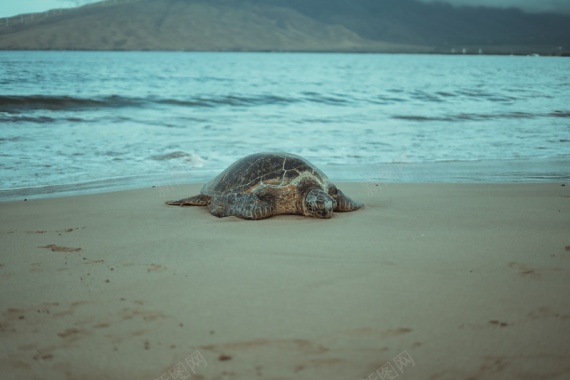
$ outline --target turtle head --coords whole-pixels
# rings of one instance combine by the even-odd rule
[[[304,200],[304,214],[307,216],[319,218],[323,218],[327,219],[332,217],[334,208],[336,207],[336,202],[334,198],[321,189],[314,188],[306,193]]]

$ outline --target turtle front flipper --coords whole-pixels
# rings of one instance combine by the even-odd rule
[[[211,201],[211,197],[203,194],[200,194],[195,196],[175,201],[170,201],[164,202],[168,205],[189,206],[205,206],[209,205]]]
[[[344,194],[341,190],[337,189],[336,194],[332,196],[336,199],[336,206],[333,211],[343,212],[347,212],[356,210],[362,207],[363,203],[353,200],[348,196]]]
[[[275,202],[267,197],[259,197],[258,195],[250,193],[231,193],[214,196],[209,207],[212,215],[219,217],[236,216],[244,219],[257,220],[268,218],[274,214],[275,206]]]

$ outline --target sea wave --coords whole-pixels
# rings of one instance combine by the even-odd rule
[[[114,95],[88,98],[65,96],[30,95],[26,96],[16,95],[0,95],[0,112],[11,114],[17,114],[33,110],[43,110],[58,111],[100,108],[120,108],[158,106],[205,107],[235,106],[239,107],[281,105],[306,102],[339,106],[350,104],[352,100],[339,94],[304,93],[299,96],[281,96],[273,94],[244,95],[236,94],[228,94],[216,96],[194,96],[187,98],[162,98],[154,96],[144,97],[130,97]],[[37,120],[42,123],[50,120]],[[371,104],[377,101],[371,98]]]
[[[10,115],[6,116],[4,115],[0,115],[0,123],[23,123],[46,124],[55,123],[63,121],[70,122],[85,122],[89,121],[82,118],[76,117],[69,117],[59,118],[44,116],[32,116]]]
[[[14,95],[0,95],[0,112],[17,113],[24,111],[39,109],[46,110],[60,110],[97,107],[117,107],[141,104],[135,99],[118,96],[109,96],[97,98],[84,98],[68,96],[29,95],[28,96]]]
[[[569,118],[570,116],[570,111],[563,111],[557,110],[555,111],[550,113],[549,116],[563,118]]]
[[[287,96],[274,94],[226,94],[205,96],[201,95],[193,95],[181,97],[161,97],[154,95],[143,97],[115,95],[92,97],[85,97],[50,95],[0,95],[0,113],[17,114],[35,110],[64,111],[69,110],[119,108],[158,107],[194,107],[203,108],[228,107],[252,107],[306,103],[338,107],[363,104],[378,105],[400,104],[405,102],[417,100],[440,103],[447,102],[449,99],[461,95],[441,92],[434,93],[419,91],[400,97],[396,97],[383,94],[367,94],[363,96],[345,93],[341,94],[305,91],[300,93]],[[445,116],[443,120],[482,119],[488,115],[461,114]],[[538,115],[524,112],[514,112],[500,115],[499,118],[510,118],[533,117]],[[442,120],[438,117],[432,117],[396,115],[396,119],[425,120]],[[504,101],[513,100],[506,97],[487,94],[488,100],[495,101]],[[570,111],[557,111],[547,116],[562,117],[570,117]],[[46,118],[37,122],[50,122]],[[15,121],[4,117],[3,121]],[[497,117],[495,114],[488,117]]]
[[[247,96],[239,95],[222,95],[224,96],[210,97],[206,97],[200,96],[189,99],[148,99],[147,102],[172,106],[199,107],[235,106],[254,106],[258,105],[262,106],[274,104],[281,104],[294,103],[298,101],[297,99],[272,95]]]
[[[392,118],[395,119],[423,122],[442,121],[446,122],[469,121],[477,121],[503,119],[530,119],[544,117],[550,117],[554,116],[561,117],[568,117],[570,114],[565,115],[564,113],[556,114],[549,113],[547,114],[541,113],[519,112],[506,112],[500,113],[466,113],[452,114],[440,116],[414,115],[393,115]]]

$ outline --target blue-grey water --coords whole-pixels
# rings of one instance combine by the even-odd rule
[[[131,52],[18,52],[0,51],[0,199],[68,194],[154,186],[163,190],[174,184],[207,181],[238,158],[258,151],[285,151],[302,155],[324,170],[333,181],[396,182],[521,182],[570,180],[570,59],[551,57],[469,56],[350,54]]]

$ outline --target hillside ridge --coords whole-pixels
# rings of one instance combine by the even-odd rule
[[[7,50],[174,50],[197,51],[328,51],[351,52],[469,53],[532,54],[567,55],[570,51],[570,16],[551,14],[528,14],[518,10],[477,7],[455,7],[442,3],[425,3],[414,0],[197,0],[107,0],[75,8],[54,10],[42,13],[33,13],[0,19],[0,49]]]

